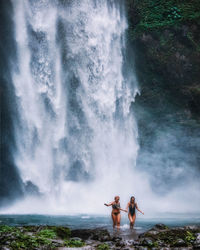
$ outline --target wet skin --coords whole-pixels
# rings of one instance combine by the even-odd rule
[[[120,211],[128,212],[125,210],[120,208],[118,209],[112,207],[111,218],[112,216],[113,223],[113,227],[114,229],[116,225],[118,229],[120,228],[120,224],[121,216]],[[121,199],[117,196],[116,196],[114,201],[109,203],[110,204],[103,204],[107,206],[112,206],[116,204],[116,205],[120,204],[119,200]]]

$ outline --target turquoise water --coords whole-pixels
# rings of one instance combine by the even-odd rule
[[[66,216],[44,215],[0,215],[0,225],[5,224],[14,226],[29,225],[58,225],[67,226],[73,229],[80,228],[78,229],[85,228],[105,228],[111,231],[112,229],[112,222],[110,216],[98,216],[83,214],[79,215],[73,216]],[[200,217],[190,218],[184,218],[178,217],[176,218],[137,218],[135,225],[136,232],[140,233],[145,231],[149,229],[158,223],[163,223],[166,225],[171,227],[176,226],[181,226],[193,224],[197,224],[200,225]],[[121,225],[121,231],[129,231],[128,219],[122,216]]]

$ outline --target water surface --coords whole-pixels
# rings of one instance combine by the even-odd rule
[[[81,214],[76,216],[46,215],[0,215],[0,225],[3,224],[14,226],[37,225],[46,225],[63,226],[67,226],[73,229],[82,229],[87,228],[91,229],[96,228],[106,228],[111,232],[113,231],[112,226],[112,222],[110,216],[100,215],[95,215]],[[186,218],[180,217],[175,218],[137,218],[135,225],[135,229],[136,233],[141,233],[151,228],[158,223],[163,223],[170,227],[179,226],[192,225],[190,224],[200,225],[200,217]],[[121,224],[121,228],[120,230],[122,234],[130,234],[128,219],[126,217],[122,217]]]

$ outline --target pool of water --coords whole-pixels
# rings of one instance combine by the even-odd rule
[[[0,225],[6,224],[7,225],[17,226],[28,225],[54,225],[67,226],[72,229],[95,228],[105,228],[112,232],[112,222],[110,216],[100,215],[92,215],[82,214],[74,216],[45,215],[12,215],[0,215]],[[158,223],[163,223],[170,227],[177,226],[181,226],[193,224],[200,225],[200,217],[190,218],[184,218],[178,217],[176,218],[137,218],[135,225],[135,229],[137,233],[143,232],[149,229]],[[120,227],[121,232],[127,232],[129,229],[129,223],[128,218],[122,216],[121,225],[121,229]]]

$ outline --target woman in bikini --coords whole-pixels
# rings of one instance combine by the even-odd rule
[[[136,217],[136,213],[135,209],[136,209],[141,213],[144,215],[144,214],[138,207],[136,201],[135,203],[135,198],[133,195],[130,199],[130,203],[129,201],[126,208],[126,212],[128,212],[128,216],[130,223],[130,228],[132,229],[134,225]]]
[[[106,203],[103,205],[108,206],[112,206],[112,210],[111,215],[113,222],[113,227],[114,229],[116,225],[119,230],[120,225],[121,215],[120,216],[120,211],[128,212],[125,210],[120,208],[120,201],[119,203],[120,198],[119,196],[115,196],[114,201],[107,204]]]

